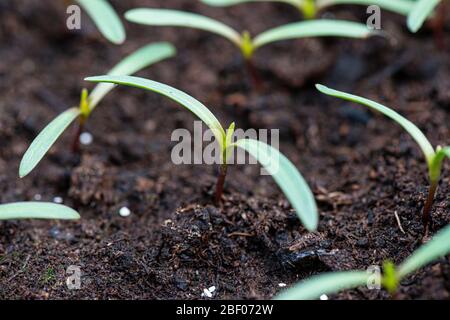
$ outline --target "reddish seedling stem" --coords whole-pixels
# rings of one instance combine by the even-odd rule
[[[250,59],[246,59],[245,61],[247,72],[251,80],[252,85],[255,90],[257,91],[261,91],[262,87],[262,81],[256,68],[251,58]]]
[[[74,133],[72,144],[72,149],[71,147],[72,153],[76,154],[80,153],[80,136],[84,128],[84,123],[85,121],[81,118],[80,118],[77,125],[76,126]]]
[[[441,3],[440,8],[439,6],[437,12],[436,10],[436,15],[430,23],[433,30],[435,42],[437,47],[442,50],[444,50],[446,46],[444,34],[445,20],[446,17],[447,3]]]
[[[220,170],[216,186],[215,197],[215,202],[217,205],[220,204],[222,197],[224,186],[226,176],[227,172],[227,166],[226,164],[222,164],[220,167]]]
[[[438,186],[438,182],[436,181],[437,182],[432,182],[430,186],[428,196],[423,209],[422,220],[424,228],[424,233],[425,237],[428,235],[429,229],[432,222],[431,211],[432,206],[437,188]]]

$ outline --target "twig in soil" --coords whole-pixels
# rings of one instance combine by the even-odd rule
[[[239,232],[235,232],[231,233],[227,236],[230,237],[238,236],[247,237],[253,237],[254,235],[249,233]]]
[[[405,260],[398,267],[389,261],[385,261],[383,265],[383,273],[369,272],[371,270],[326,273],[309,278],[276,296],[275,299],[280,300],[301,300],[318,299],[321,294],[333,294],[343,290],[366,286],[376,288],[381,284],[390,294],[394,298],[398,298],[397,294],[399,285],[403,279],[430,263],[450,253],[450,224],[440,231],[428,242],[417,249]]]
[[[398,215],[397,211],[394,211],[394,215],[395,217],[399,228],[402,233],[405,234],[405,232],[402,226],[401,221]]]
[[[244,138],[236,141],[235,132],[235,125],[233,122],[226,131],[222,126],[219,121],[209,109],[199,101],[187,94],[173,87],[158,82],[136,77],[107,75],[102,76],[86,78],[86,81],[111,83],[135,87],[158,93],[176,102],[190,111],[206,124],[213,134],[219,146],[221,167],[216,187],[215,198],[216,202],[220,203],[222,197],[227,170],[228,165],[233,151],[239,148],[247,152],[263,166],[267,173],[271,175],[287,197],[306,229],[310,231],[315,231],[318,224],[318,212],[316,203],[312,192],[305,180],[300,174],[294,165],[282,154],[278,150],[264,142],[253,139]],[[210,158],[215,158],[212,154]]]
[[[424,235],[428,234],[432,219],[431,214],[431,210],[435,195],[441,175],[442,164],[445,157],[450,158],[450,146],[445,147],[437,146],[435,150],[434,148],[421,130],[410,121],[392,109],[378,103],[362,97],[335,90],[321,85],[316,85],[317,89],[324,94],[345,100],[358,103],[380,112],[397,123],[405,129],[417,143],[421,149],[425,157],[428,167],[428,174],[430,185],[429,193],[422,214],[422,219],[424,230]]]
[[[26,268],[31,257],[31,255],[27,255],[26,259],[25,259],[24,263],[19,271],[14,274],[8,279],[8,282],[13,280],[15,277],[24,272]]]

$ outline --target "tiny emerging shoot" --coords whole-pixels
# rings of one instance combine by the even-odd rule
[[[222,193],[226,175],[229,156],[232,149],[236,147],[244,149],[258,161],[272,176],[278,185],[282,190],[292,205],[301,221],[307,230],[312,231],[316,230],[318,222],[318,214],[316,205],[313,194],[306,182],[292,163],[276,149],[263,142],[251,139],[241,139],[233,143],[232,138],[235,126],[233,122],[226,133],[220,123],[207,107],[194,98],[179,90],[161,83],[137,77],[127,76],[99,76],[87,78],[86,81],[112,83],[144,89],[160,94],[176,102],[190,111],[199,118],[209,127],[218,143],[220,149],[221,161],[220,173],[216,187],[215,199],[219,202],[222,198]]]
[[[99,30],[103,35],[107,39],[111,42],[115,44],[121,44],[125,41],[126,37],[125,29],[119,17],[107,0],[76,0],[80,5],[89,15]]]
[[[80,217],[78,213],[74,210],[66,206],[58,204],[53,203],[37,202],[17,202],[19,203],[4,204],[0,205],[0,220],[7,220],[30,219],[50,219],[73,220],[78,220]]]
[[[366,38],[379,32],[371,30],[364,24],[349,21],[331,20],[323,19],[292,23],[271,29],[260,34],[253,38],[248,31],[240,33],[223,23],[208,17],[193,13],[166,9],[137,8],[126,12],[125,17],[128,21],[140,24],[154,26],[162,26],[181,27],[198,29],[217,34],[227,39],[239,48],[242,55],[245,60],[251,76],[254,79],[253,65],[252,58],[256,50],[268,44],[283,40],[304,38],[311,37],[329,37]],[[254,86],[258,87],[257,82]]]
[[[320,85],[316,85],[317,89],[324,94],[345,100],[361,104],[382,113],[383,114],[396,122],[408,132],[417,143],[421,149],[425,157],[428,168],[428,174],[430,185],[428,196],[423,209],[422,220],[424,227],[424,231],[425,237],[428,233],[429,227],[431,223],[431,210],[435,195],[439,182],[441,174],[443,161],[445,157],[450,157],[450,146],[444,147],[439,146],[435,149],[420,129],[410,121],[391,109],[378,103],[365,98],[339,91]]]
[[[257,2],[274,2],[285,3],[293,6],[300,11],[305,19],[314,19],[320,11],[331,6],[338,5],[361,5],[366,6],[373,5],[377,5],[381,8],[403,15],[407,15],[410,11],[414,3],[409,0],[200,0],[204,3],[213,6],[222,7],[231,6],[244,3]]]
[[[100,102],[115,86],[111,84],[104,83],[96,86],[89,96],[87,89],[82,90],[79,106],[71,108],[62,113],[58,116],[44,128],[34,140],[24,155],[20,164],[19,175],[22,179],[35,168],[51,147],[65,130],[78,118],[78,127],[75,133],[71,149],[75,152],[79,151],[79,137],[86,122],[92,112]],[[146,45],[124,59],[109,72],[110,75],[127,75],[132,74],[162,60],[175,56],[176,50],[171,44],[164,42]]]
[[[441,257],[443,257],[450,253],[450,224],[437,233],[430,241],[420,247],[410,256],[397,267],[391,261],[385,261],[383,265],[383,273],[381,276],[381,285],[394,297],[402,280],[419,269]],[[274,298],[278,300],[306,300],[317,299],[323,294],[335,294],[342,290],[351,289],[367,285],[373,281],[374,274],[366,271],[348,271],[344,272],[327,273],[311,277],[284,291]]]

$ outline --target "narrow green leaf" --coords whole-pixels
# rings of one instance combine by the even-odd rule
[[[46,126],[39,134],[28,148],[21,161],[19,171],[19,176],[22,178],[29,174],[37,165],[55,142],[64,131],[80,114],[79,108],[71,108],[62,113]]]
[[[320,19],[318,20],[305,21],[287,24],[267,31],[260,34],[254,39],[253,43],[256,48],[278,41],[292,39],[311,37],[328,37],[333,36],[355,38],[366,38],[377,33],[368,28],[365,24],[345,21]]]
[[[408,15],[414,5],[414,1],[408,0],[317,0],[317,7],[320,9],[331,6],[338,5],[363,5],[365,6],[376,5],[384,9],[403,15]]]
[[[58,204],[41,202],[17,202],[19,203],[4,204],[0,205],[0,220],[7,220],[30,219],[53,219],[72,220],[76,220],[80,218],[79,214],[74,210],[66,206]]]
[[[107,75],[131,75],[151,65],[168,58],[172,57],[176,54],[176,50],[174,46],[167,42],[159,42],[146,45],[125,58],[114,67]],[[114,88],[114,84],[106,83],[102,83],[95,87],[90,96],[90,106],[91,110],[95,108],[100,101]]]
[[[312,277],[301,282],[286,290],[275,297],[276,300],[307,300],[318,299],[323,294],[333,294],[343,290],[355,288],[361,286],[366,285],[371,274],[361,271],[351,271],[347,272],[343,272],[327,273]]]
[[[221,35],[229,40],[239,47],[241,43],[241,36],[233,29],[223,23],[208,17],[197,14],[175,10],[163,9],[137,8],[126,12],[125,16],[127,20],[135,23],[153,26],[161,26],[184,27],[198,29]]]
[[[226,136],[225,132],[220,123],[207,107],[197,100],[189,95],[173,87],[154,81],[132,76],[110,76],[106,75],[102,76],[90,77],[85,79],[86,81],[97,82],[105,82],[129,86],[143,89],[151,91],[167,97],[172,100],[178,103],[193,113],[203,121],[211,129],[221,148],[222,151],[224,147],[224,140]]]
[[[413,9],[410,12],[407,19],[407,24],[410,31],[414,33],[418,31],[421,27],[427,18],[430,16],[441,0],[418,0],[414,5]]]
[[[317,84],[316,87],[319,91],[327,95],[339,98],[345,100],[361,104],[368,107],[378,111],[396,122],[406,130],[413,138],[419,145],[422,150],[429,165],[434,157],[435,153],[433,148],[431,144],[426,137],[418,127],[395,111],[385,106],[365,98],[336,90],[327,87],[319,84]]]
[[[302,0],[200,0],[204,3],[211,6],[224,7],[231,6],[239,4],[254,2],[275,2],[286,3],[297,7],[304,1]]]
[[[316,203],[312,192],[304,179],[293,164],[282,154],[274,148],[263,142],[251,139],[241,139],[236,142],[235,145],[245,150],[257,160],[272,176],[284,193],[297,213],[301,221],[309,231],[316,231],[318,223],[318,213]]]
[[[107,0],[76,0],[90,16],[98,28],[101,33],[110,41],[115,44],[122,44],[125,40],[126,36],[124,27],[119,17]]]
[[[419,269],[437,259],[446,255],[450,253],[450,224],[438,232],[430,241],[423,245],[418,249],[399,266],[398,271],[398,276],[402,278]]]

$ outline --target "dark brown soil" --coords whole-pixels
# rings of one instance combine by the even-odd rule
[[[0,203],[40,198],[49,201],[58,196],[81,213],[80,222],[0,221],[0,298],[5,299],[200,299],[204,288],[215,286],[214,299],[270,298],[281,289],[279,283],[290,285],[311,275],[326,271],[365,269],[389,259],[399,263],[420,245],[422,229],[420,215],[428,188],[424,158],[414,141],[392,121],[363,109],[319,94],[312,85],[319,82],[374,99],[394,108],[416,123],[436,146],[450,144],[450,62],[449,51],[437,49],[428,28],[413,36],[406,30],[404,17],[383,12],[383,27],[396,42],[383,39],[357,40],[314,39],[284,42],[266,47],[257,53],[256,64],[264,80],[264,90],[257,94],[251,89],[238,52],[231,44],[217,36],[193,30],[143,27],[127,24],[128,40],[122,47],[113,46],[101,37],[85,15],[81,32],[70,32],[65,29],[65,7],[63,1],[3,0],[0,4]],[[172,85],[196,97],[210,107],[225,126],[234,120],[240,128],[280,128],[281,149],[299,168],[314,191],[320,210],[320,225],[317,233],[308,234],[271,178],[258,176],[259,166],[231,166],[228,174],[224,203],[220,208],[213,205],[212,194],[218,168],[206,165],[176,166],[170,160],[170,133],[177,128],[192,128],[194,119],[188,112],[156,94],[128,88],[118,88],[104,100],[89,120],[88,129],[94,136],[94,144],[83,148],[81,157],[70,155],[70,134],[65,134],[34,173],[22,180],[17,179],[20,159],[30,142],[47,123],[59,113],[77,103],[82,87],[92,87],[81,80],[86,76],[103,74],[126,54],[147,43],[161,40],[173,41],[179,51],[177,57],[153,66],[138,75]],[[139,6],[161,6],[198,12],[220,19],[240,30],[249,27],[253,33],[299,19],[298,13],[288,6],[273,4],[251,4],[225,9],[211,8],[194,1],[133,1],[111,1],[120,12]],[[450,260],[447,256],[403,281],[398,298],[403,299],[448,299],[450,295]],[[450,164],[446,162],[433,209],[434,231],[449,223]],[[361,289],[338,294],[337,299],[389,299],[384,291]],[[65,283],[68,265],[80,265],[83,275],[81,290],[68,290]],[[329,11],[340,18],[365,21],[365,8],[341,7]],[[126,205],[132,212],[129,217],[120,217],[118,211]],[[450,23],[447,19],[445,41],[450,45]],[[394,214],[399,216],[404,233],[400,229]]]

